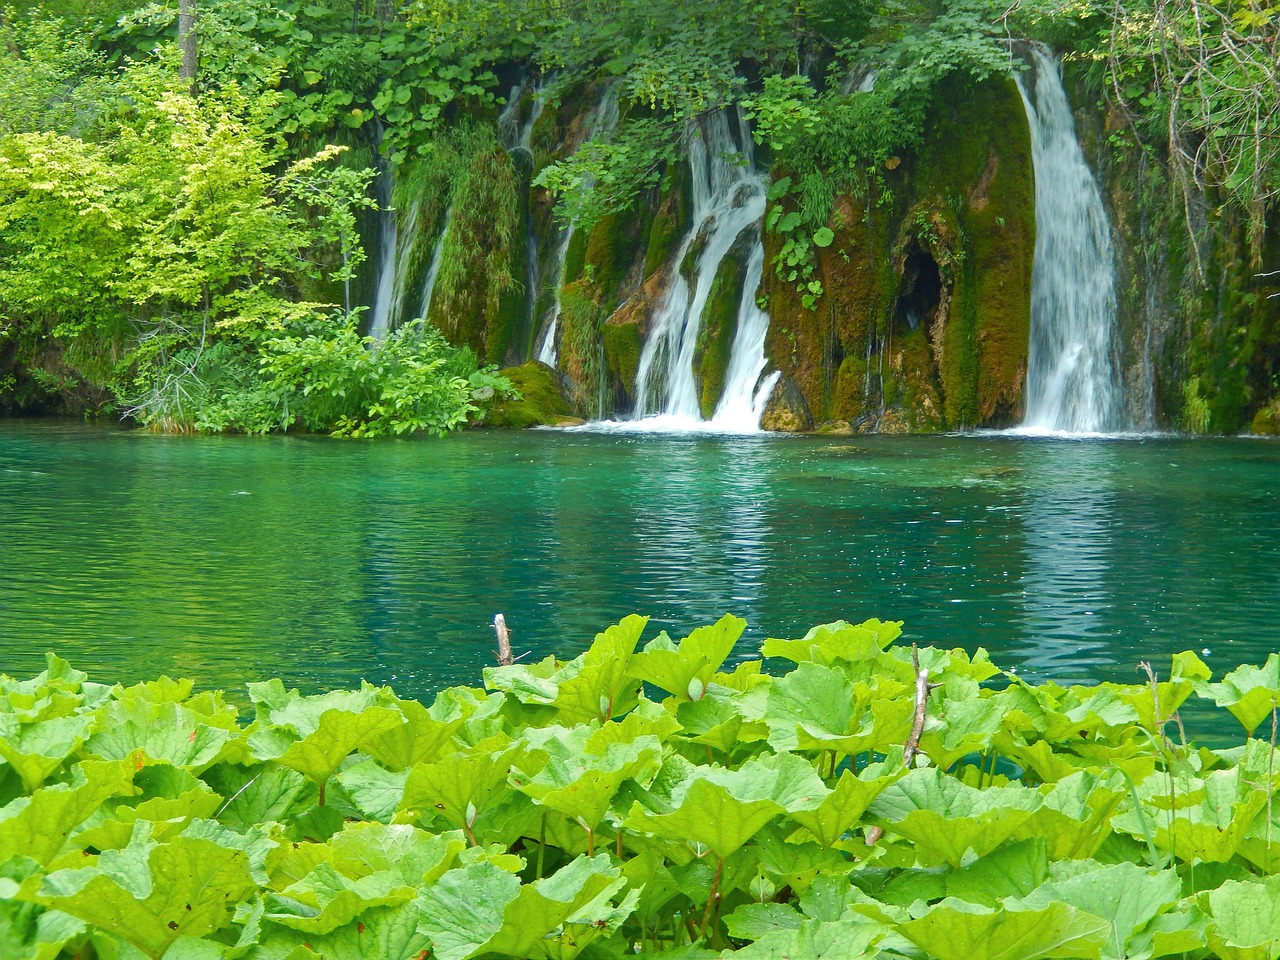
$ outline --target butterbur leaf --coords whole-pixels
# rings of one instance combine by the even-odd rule
[[[454,733],[461,725],[464,719],[460,715],[444,720],[432,716],[430,710],[417,701],[399,701],[397,706],[405,719],[404,723],[380,734],[367,738],[361,750],[392,771],[400,771],[420,762],[432,762],[458,749],[453,740]]]
[[[250,742],[256,756],[263,760],[273,759],[282,765],[298,771],[318,783],[322,783],[331,776],[346,757],[368,740],[402,725],[403,717],[398,711],[379,707],[371,707],[358,714],[342,710],[329,710],[320,715],[314,729],[277,753],[278,744],[267,745],[262,739],[251,738]]]
[[[527,958],[572,958],[592,941],[610,932],[635,909],[636,896],[616,908],[610,900],[626,883],[617,867],[612,866],[606,854],[593,857],[579,857],[549,877],[521,887],[518,896],[505,908],[503,926],[485,944],[484,950],[503,956]]]
[[[819,806],[811,809],[790,809],[787,814],[798,823],[808,829],[822,847],[829,847],[861,820],[871,802],[886,788],[907,772],[900,764],[895,767],[877,764],[856,776],[848,770],[843,771],[830,794],[824,798]]]
[[[371,907],[361,912],[358,919],[350,922],[327,934],[297,931],[278,927],[270,931],[267,941],[268,950],[264,949],[260,955],[276,960],[372,960],[376,958],[401,958],[415,960],[428,952],[431,943],[428,934],[419,928],[420,912],[415,903],[391,907]]]
[[[656,814],[648,812],[636,802],[624,824],[628,828],[677,841],[694,841],[709,847],[721,858],[729,856],[747,842],[765,824],[784,811],[774,800],[739,801],[723,787],[697,777],[685,792],[681,802],[670,813]]]
[[[1127,790],[1122,775],[1114,769],[1101,775],[1086,771],[1079,771],[1060,780],[1044,793],[1044,802],[1014,834],[1014,838],[1041,837],[1047,841],[1051,861],[1092,857],[1111,834],[1111,818],[1125,797]]]
[[[945,878],[946,897],[995,908],[1003,899],[1024,897],[1045,881],[1049,874],[1049,860],[1046,843],[1042,837],[1005,844],[979,859],[956,870]]]
[[[1280,875],[1266,878],[1241,881],[1227,880],[1217,889],[1201,895],[1201,903],[1206,905],[1211,920],[1207,932],[1209,945],[1221,960],[1272,960],[1280,955]]]
[[[441,815],[459,829],[470,829],[477,815],[504,793],[511,765],[519,751],[517,747],[509,746],[500,738],[495,738],[489,749],[478,748],[472,752],[452,754],[433,764],[420,764],[411,769],[406,781],[400,809],[412,817],[428,813]]]
[[[642,652],[634,655],[629,670],[633,677],[650,683],[678,697],[697,700],[705,690],[712,677],[728,656],[745,628],[746,621],[727,614],[714,625],[697,628],[675,646],[665,636],[647,645]],[[696,689],[697,696],[689,692]]]
[[[1144,840],[1149,834],[1157,847],[1187,860],[1226,862],[1236,855],[1245,840],[1256,817],[1267,807],[1269,797],[1244,775],[1238,766],[1224,770],[1210,771],[1203,780],[1185,777],[1175,778],[1170,793],[1168,779],[1162,774],[1154,774],[1143,783],[1140,795],[1147,801],[1142,808],[1149,811],[1152,802],[1161,811],[1158,815],[1131,807],[1111,820],[1113,828]],[[1162,811],[1170,807],[1176,808],[1171,815]]]
[[[1247,734],[1252,734],[1262,720],[1270,715],[1280,697],[1280,654],[1272,653],[1261,667],[1243,665],[1230,672],[1218,683],[1209,683],[1202,680],[1195,682],[1196,692],[1230,711],[1244,728]]]
[[[521,884],[518,878],[490,862],[482,860],[445,873],[434,883],[423,890],[415,902],[421,916],[419,929],[430,939],[433,957],[439,960],[463,960],[477,952],[502,928],[505,908],[519,895]]]
[[[761,648],[764,657],[781,657],[797,663],[812,661],[826,665],[842,660],[850,662],[876,659],[901,633],[901,622],[886,622],[872,619],[856,626],[841,620],[812,628],[803,638],[796,640],[767,639]]]
[[[122,759],[140,752],[146,757],[186,768],[198,773],[216,762],[233,736],[232,731],[223,726],[210,724],[208,717],[171,702],[153,703],[142,698],[115,702],[104,709],[97,732],[84,744],[87,750],[106,759]]]
[[[780,930],[796,929],[805,923],[805,917],[789,904],[767,902],[763,903],[748,903],[740,906],[723,920],[730,935],[736,939],[753,941]]]
[[[1131,863],[1103,865],[1088,861],[1068,861],[1052,869],[1050,880],[1022,900],[1023,906],[1046,907],[1058,900],[1106,920],[1111,928],[1101,951],[1102,957],[1119,959],[1132,955],[1128,945],[1132,937],[1162,911],[1179,899],[1180,881],[1174,870],[1152,871]]]
[[[580,722],[621,717],[636,704],[641,686],[629,675],[633,653],[649,618],[631,615],[597,635],[592,645],[582,657],[582,668],[578,674],[561,682],[555,703],[563,722]]]
[[[900,835],[915,844],[918,850],[929,851],[958,869],[965,853],[970,850],[981,856],[989,852],[1014,833],[1043,802],[1040,794],[1029,788],[1013,785],[977,790],[932,769],[913,771],[884,791],[871,805],[871,812],[884,821],[886,831]]]
[[[1110,932],[1110,925],[1104,920],[1063,903],[1054,903],[1039,909],[985,907],[948,898],[933,907],[923,916],[900,925],[898,931],[936,960],[1043,960],[1047,958],[1097,958]]]
[[[63,784],[42,788],[29,797],[22,797],[0,809],[0,849],[7,856],[26,856],[47,867],[67,843],[67,838],[77,826],[83,823],[110,798],[132,792],[132,767],[126,763],[105,761],[86,761],[79,765],[85,782],[77,785]]]
[[[807,920],[794,929],[779,930],[767,934],[750,945],[722,956],[755,960],[792,960],[799,957],[808,960],[855,960],[878,955],[876,944],[885,936],[887,929],[884,925],[865,917],[853,917],[837,921]]]
[[[202,776],[225,799],[216,816],[223,822],[245,828],[269,821],[287,822],[314,789],[301,774],[287,768],[267,764],[245,767],[220,763]]]
[[[344,789],[361,814],[368,819],[385,823],[392,819],[403,797],[404,787],[408,774],[407,769],[394,772],[387,770],[370,759],[345,768],[334,778]]]
[[[418,893],[417,887],[406,884],[400,876],[387,869],[353,879],[341,873],[330,863],[322,863],[301,880],[289,886],[279,893],[268,893],[265,919],[307,933],[325,934],[350,922],[371,907],[400,905],[412,901]]]
[[[97,718],[93,713],[56,717],[23,724],[15,715],[0,713],[0,755],[21,777],[28,792],[32,792],[42,785],[51,774],[62,767],[68,758],[77,751],[92,731]]]
[[[169,843],[151,846],[146,859],[149,894],[137,896],[138,877],[131,875],[136,862],[124,856],[118,859],[121,869],[115,871],[100,858],[98,866],[52,872],[46,878],[38,896],[41,903],[75,916],[134,945],[150,957],[159,958],[179,936],[203,937],[229,924],[231,906],[246,896],[255,886],[250,876],[247,856],[243,851],[223,849],[210,841],[180,837]]]

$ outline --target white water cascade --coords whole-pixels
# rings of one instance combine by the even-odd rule
[[[452,214],[452,207],[445,209],[441,230],[434,244],[432,255],[424,281],[420,301],[418,316],[424,319],[428,318],[435,287],[443,260],[444,250],[450,226]]]
[[[1031,47],[1034,85],[1030,94],[1022,77],[1017,78],[1031,129],[1035,178],[1036,230],[1026,404],[1023,432],[1099,433],[1121,429],[1122,405],[1113,348],[1113,331],[1116,311],[1114,259],[1109,224],[1097,183],[1085,161],[1075,133],[1073,116],[1063,86],[1059,63],[1047,48],[1034,43]]]
[[[394,184],[394,171],[390,166],[380,166],[377,187],[379,206],[379,235],[377,275],[377,283],[374,302],[371,309],[368,335],[381,340],[392,328],[394,316],[404,293],[399,287],[399,244],[398,213],[393,204]]]
[[[770,317],[757,306],[755,298],[762,274],[765,253],[758,232],[766,209],[766,179],[754,169],[749,131],[738,111],[720,111],[705,119],[688,146],[693,188],[693,226],[682,240],[673,261],[675,268],[667,291],[656,312],[639,363],[634,429],[708,429],[727,432],[756,432],[778,373],[761,379],[767,363],[763,347]],[[724,390],[710,422],[701,420],[694,361],[701,322],[718,268],[745,231],[754,231]],[[696,246],[700,248],[689,279],[681,268]],[[735,141],[730,120],[736,116],[740,143]]]
[[[575,231],[575,223],[571,221],[561,229],[556,255],[557,265],[557,280],[554,297],[554,301],[538,353],[538,360],[554,368],[559,360],[556,340],[561,306],[561,295],[565,282],[565,275],[569,250]],[[586,141],[610,135],[616,127],[620,117],[617,83],[610,83],[606,88],[596,109],[588,122]],[[584,182],[584,189],[589,189],[594,181],[589,179]]]

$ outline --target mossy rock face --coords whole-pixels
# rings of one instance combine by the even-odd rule
[[[490,408],[480,426],[496,428],[521,428],[562,425],[573,419],[571,405],[561,389],[558,373],[550,367],[537,361],[531,361],[520,366],[503,369],[499,372],[510,380],[523,399],[497,401]]]
[[[686,221],[687,213],[682,203],[683,194],[680,165],[672,165],[663,183],[661,196],[650,225],[643,269],[644,276],[648,278],[664,268],[675,252],[688,227]]]
[[[1259,409],[1251,421],[1251,432],[1258,435],[1276,436],[1280,434],[1280,400],[1272,400],[1269,404]]]
[[[633,265],[639,247],[638,237],[642,224],[636,214],[624,211],[603,217],[592,229],[583,250],[583,275],[595,292],[597,302],[611,310],[616,305],[625,280]]]
[[[784,377],[779,380],[768,401],[761,422],[762,429],[777,432],[811,432],[814,428],[814,419],[803,394],[795,382]]]
[[[615,408],[635,406],[636,383],[644,341],[641,324],[638,318],[633,316],[616,321],[611,317],[604,325],[601,332],[606,367],[613,390]]]
[[[1020,97],[1012,80],[994,79],[952,90],[938,107],[927,126],[933,133],[915,168],[915,186],[920,203],[929,204],[954,226],[953,296],[945,331],[931,336],[941,348],[937,359],[943,392],[944,426],[950,428],[981,425],[1003,425],[1020,420],[1030,328],[1031,273],[1034,254],[1034,180],[1029,129]]]
[[[605,397],[604,360],[600,332],[606,313],[591,296],[589,288],[583,280],[565,287],[561,295],[558,366],[568,384],[569,396],[576,415],[588,418],[599,416],[606,412],[601,408]]]
[[[737,328],[739,307],[742,299],[747,266],[745,261],[747,241],[740,239],[737,245],[721,263],[715,276],[701,320],[694,361],[700,391],[699,402],[701,415],[705,419],[710,419],[723,392]]]

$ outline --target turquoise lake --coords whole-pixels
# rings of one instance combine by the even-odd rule
[[[467,433],[440,440],[342,442],[319,438],[169,437],[71,424],[0,422],[0,673],[31,676],[51,649],[101,681],[134,681],[168,672],[224,689],[276,675],[309,691],[371,682],[392,684],[402,695],[426,697],[445,685],[478,682],[481,666],[494,662],[492,616],[505,613],[518,651],[572,657],[604,626],[636,611],[676,637],[731,611],[751,624],[736,654],[750,658],[766,636],[798,636],[818,622],[875,617],[905,621],[905,641],[988,649],[996,662],[1030,678],[1060,681],[1133,680],[1141,657],[1166,670],[1168,653],[1201,650],[1216,673],[1280,650],[1280,443],[1262,440],[1126,439],[1057,440],[995,435],[940,437],[633,436],[557,432]]]

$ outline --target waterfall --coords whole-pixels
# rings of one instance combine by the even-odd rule
[[[434,245],[431,259],[423,285],[418,316],[424,319],[428,318],[431,303],[437,278],[442,264],[445,244],[451,222],[452,210],[451,206],[445,209],[441,231]]]
[[[557,364],[558,354],[556,341],[559,317],[561,312],[561,294],[565,284],[568,253],[575,231],[575,225],[571,220],[561,231],[556,253],[557,267],[557,280],[554,297],[554,302],[538,354],[538,360],[554,368]],[[616,127],[620,116],[616,83],[610,83],[606,88],[597,107],[589,121],[587,134],[584,142],[610,135]],[[582,189],[590,189],[593,181],[585,180]]]
[[[723,391],[711,421],[716,428],[732,432],[753,432],[758,430],[765,406],[780,375],[778,370],[761,379],[767,365],[764,348],[770,317],[757,304],[755,298],[762,277],[764,262],[764,245],[757,240],[750,253],[738,313],[738,323]]]
[[[370,314],[369,335],[380,340],[389,332],[396,277],[397,248],[398,244],[397,215],[393,202],[394,175],[391,167],[380,164],[377,186],[379,205],[379,256],[377,268],[377,283],[374,302]]]
[[[393,167],[383,167],[378,182],[380,230],[376,293],[370,316],[369,336],[381,340],[404,320],[403,313],[410,280],[411,264],[421,211],[421,198],[416,198],[407,205],[402,222],[401,211],[394,202],[395,178]]]
[[[1034,84],[1032,97],[1022,76],[1017,78],[1030,126],[1035,177],[1036,239],[1032,289],[1032,310],[1024,429],[1074,433],[1106,432],[1121,429],[1121,400],[1112,342],[1116,308],[1114,259],[1109,224],[1099,188],[1080,150],[1057,59],[1044,46],[1031,45]]]
[[[705,119],[688,146],[693,188],[693,224],[677,250],[670,285],[652,320],[651,331],[642,351],[637,378],[635,420],[658,417],[657,424],[696,425],[701,421],[694,361],[701,322],[718,268],[746,230],[754,231],[724,392],[708,427],[729,431],[755,431],[777,374],[760,382],[765,365],[764,340],[770,318],[756,305],[755,297],[763,269],[764,252],[758,229],[766,209],[766,181],[753,167],[750,134],[737,111],[720,111]],[[690,276],[686,278],[683,264],[700,244]],[[735,142],[730,119],[737,116],[741,147]]]

